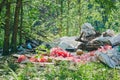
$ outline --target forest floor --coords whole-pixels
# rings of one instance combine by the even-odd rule
[[[92,62],[85,64],[76,64],[65,61],[58,62],[55,64],[54,65],[52,64],[44,66],[42,66],[38,64],[30,63],[30,62],[22,64],[23,63],[18,63],[16,62],[17,58],[16,58],[11,55],[7,56],[1,56],[0,59],[0,80],[119,80],[120,78],[120,70],[118,69],[112,69],[105,65],[99,62]]]

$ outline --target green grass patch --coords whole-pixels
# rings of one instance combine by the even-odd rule
[[[25,64],[11,63],[13,62],[6,61],[4,65],[3,63],[4,66],[1,67],[3,72],[2,73],[0,76],[0,79],[3,80],[11,80],[9,79],[16,80],[119,80],[120,78],[120,70],[118,69],[112,69],[103,64],[99,62],[94,62],[93,64],[93,62],[85,64],[75,64],[70,62],[62,61],[58,63],[60,64],[54,65],[48,65],[44,67],[42,67],[38,64],[29,63]]]

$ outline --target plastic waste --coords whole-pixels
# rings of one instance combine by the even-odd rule
[[[18,51],[24,51],[25,49],[21,46],[19,46],[18,49]]]
[[[113,68],[120,68],[120,67],[118,67],[120,64],[120,46],[117,46],[111,49],[105,49],[107,50],[103,49],[105,50],[100,50],[98,49],[95,53],[100,61],[104,63],[110,67]]]
[[[28,43],[27,46],[28,49],[32,49],[32,47],[30,43]]]
[[[119,34],[117,35],[116,35],[109,39],[112,45],[112,46],[120,44],[120,34]]]
[[[96,34],[96,33],[93,26],[89,23],[84,23],[81,27],[81,33],[83,33],[84,31],[86,37],[87,36],[88,36]]]

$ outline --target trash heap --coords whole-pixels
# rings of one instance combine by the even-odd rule
[[[74,54],[67,51],[59,47],[54,47],[56,48],[52,48],[50,51],[50,54],[45,55],[47,54],[36,54],[33,56],[29,56],[29,57],[26,55],[19,55],[17,61],[17,62],[22,63],[31,62],[35,63],[33,62],[45,63],[43,64],[53,63],[54,64],[56,62],[63,61],[67,61],[76,63],[80,63],[84,64],[88,62],[92,61],[92,60],[95,55],[93,52],[85,53],[82,51],[78,51],[77,54]],[[78,53],[82,53],[83,54],[78,54]]]
[[[81,29],[81,33],[80,37],[76,39],[76,41],[80,41],[81,42],[77,48],[78,49],[80,49],[90,51],[94,51],[95,56],[96,54],[97,59],[106,64],[110,67],[113,68],[119,68],[120,62],[120,34],[115,34],[114,31],[109,29],[102,33],[100,33],[96,31],[95,30],[90,23],[86,23],[82,25]]]
[[[39,40],[31,39],[27,38],[29,39],[26,39],[25,43],[18,46],[17,49],[17,53],[19,54],[23,54],[28,53],[26,54],[35,53],[35,50],[38,46],[43,45],[48,48],[51,48],[51,46],[47,43],[43,41]]]
[[[63,37],[54,41],[53,42],[53,43],[49,45],[53,48],[50,49],[50,53],[46,54],[48,55],[42,54],[35,54],[34,56],[28,57],[24,55],[19,55],[17,62],[24,63],[26,61],[32,62],[47,63],[52,63],[54,64],[56,62],[63,61],[65,60],[70,62],[77,63],[85,64],[89,62],[96,61],[100,61],[106,64],[107,65],[112,68],[119,68],[120,62],[120,34],[115,34],[114,31],[109,29],[102,33],[95,31],[94,27],[89,23],[86,23],[81,26],[81,33],[79,37],[74,36],[72,37]]]

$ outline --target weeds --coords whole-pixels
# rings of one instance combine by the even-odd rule
[[[25,65],[21,68],[17,66],[16,65],[16,69],[14,70],[15,65],[14,64],[10,65],[10,63],[8,64],[7,62],[4,68],[4,72],[5,71],[8,73],[4,75],[4,79],[2,80],[10,80],[11,77],[11,80],[119,80],[120,76],[120,70],[116,69],[112,69],[108,67],[103,65],[103,64],[97,62],[95,63],[90,63],[82,65],[80,64],[74,65],[73,63],[64,61],[62,61],[57,65],[50,65],[43,67],[42,67],[37,64],[38,65],[30,63],[25,64],[21,64],[21,65]],[[10,67],[13,65],[14,67]]]

